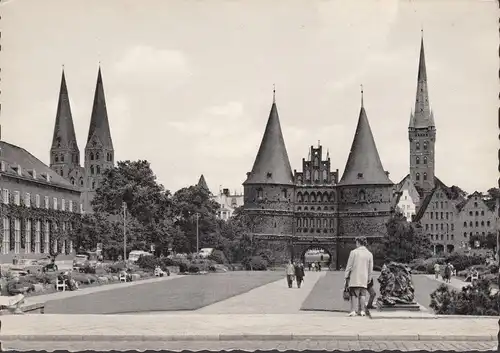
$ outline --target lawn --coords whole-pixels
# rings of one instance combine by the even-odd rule
[[[218,273],[205,275],[190,275],[165,282],[147,283],[130,287],[105,291],[86,295],[47,302],[45,308],[45,313],[50,314],[109,314],[160,311],[194,310],[229,298],[249,291],[255,288],[284,278],[282,272],[241,272]]]

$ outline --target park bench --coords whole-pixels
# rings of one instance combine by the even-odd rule
[[[56,280],[56,291],[62,290],[64,292],[67,288],[67,280],[65,279],[62,280],[58,278]]]
[[[119,277],[119,281],[122,282],[126,282],[127,280],[127,274],[123,273],[120,273]]]

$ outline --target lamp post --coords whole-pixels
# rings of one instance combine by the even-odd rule
[[[196,254],[200,253],[199,252],[199,218],[200,216],[198,212],[197,212],[195,216],[196,216]]]
[[[127,259],[126,252],[127,245],[126,230],[126,216],[127,206],[125,202],[122,202],[123,218],[123,255],[124,261],[125,263]]]

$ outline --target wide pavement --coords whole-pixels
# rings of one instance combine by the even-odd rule
[[[289,350],[301,351],[306,350],[323,350],[330,351],[334,350],[353,351],[367,350],[378,351],[390,350],[407,351],[423,350],[428,351],[442,350],[449,351],[487,351],[496,350],[498,344],[492,341],[480,342],[454,341],[363,341],[328,340],[315,341],[311,340],[297,340],[295,341],[213,341],[155,342],[144,341],[140,342],[129,341],[113,342],[35,342],[23,341],[3,342],[3,349],[20,351],[39,350],[51,351],[56,350],[83,351],[89,350],[100,351],[116,350],[121,351],[136,350],[140,351],[149,350],[159,350],[180,351],[187,350],[194,351],[211,350],[216,351],[236,349],[250,351],[263,350],[267,351],[274,350],[284,351]]]

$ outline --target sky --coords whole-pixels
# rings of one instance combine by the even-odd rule
[[[493,0],[204,0],[85,0],[5,0],[0,4],[2,41],[1,66],[2,139],[26,149],[48,164],[62,70],[64,66],[76,132],[82,156],[87,137],[99,62],[101,66],[116,160],[149,160],[159,182],[172,191],[196,183],[203,173],[212,192],[217,193],[221,187],[241,192],[246,175],[252,168],[270,111],[274,84],[279,114],[292,169],[300,170],[302,158],[307,158],[309,147],[321,141],[325,152],[329,149],[333,168],[343,172],[356,127],[360,106],[360,84],[364,86],[364,103],[382,162],[392,181],[399,182],[409,171],[408,122],[415,100],[420,39],[423,31],[431,106],[434,112],[437,133],[436,154],[436,175],[447,185],[458,185],[468,192],[485,191],[497,184],[498,127],[496,123],[498,92],[498,7]]]

